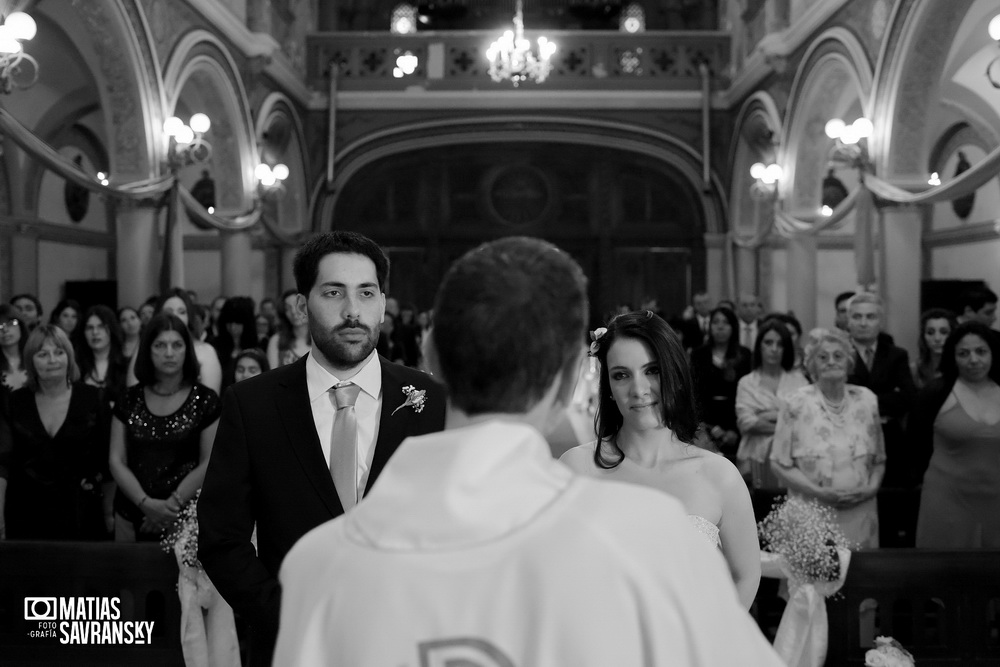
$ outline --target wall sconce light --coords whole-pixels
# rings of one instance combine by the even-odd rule
[[[780,165],[773,163],[766,165],[759,162],[753,164],[750,168],[750,174],[754,181],[750,188],[751,194],[755,197],[771,197],[775,195],[777,190],[777,183],[783,176],[783,169]]]
[[[37,29],[34,19],[24,12],[14,12],[5,17],[0,27],[0,92],[10,94],[14,88],[27,89],[38,80],[38,63],[34,58],[24,52],[22,42],[30,41],[36,34]]]
[[[204,134],[211,128],[211,121],[205,113],[196,113],[190,117],[190,125],[185,125],[178,117],[173,116],[164,121],[163,132],[168,141],[168,163],[171,170],[175,172],[184,166],[204,163],[211,159],[212,147],[210,143],[204,139]]]
[[[993,58],[987,66],[985,74],[990,84],[995,88],[1000,89],[1000,54],[997,57]],[[988,25],[988,33],[991,39],[1000,43],[1000,13],[991,19]]]
[[[941,180],[940,180],[938,172],[933,172],[930,176],[928,180],[928,185],[933,186],[937,186],[941,185]]]
[[[284,195],[285,191],[284,181],[290,176],[290,170],[286,165],[281,163],[277,164],[273,167],[263,162],[256,167],[254,172],[255,176],[258,180],[258,189],[262,197],[275,197],[279,198]]]
[[[839,118],[832,119],[826,123],[825,130],[826,135],[836,141],[836,147],[831,160],[835,163],[865,171],[874,172],[868,153],[867,140],[872,134],[874,130],[872,122],[864,117],[860,117],[849,125]]]

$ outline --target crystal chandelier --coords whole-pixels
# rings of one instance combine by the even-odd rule
[[[541,83],[546,79],[552,68],[550,60],[556,49],[556,44],[541,35],[537,40],[537,49],[533,48],[531,43],[524,35],[522,0],[517,0],[514,20],[514,31],[508,30],[497,40],[492,43],[485,54],[490,63],[489,74],[495,83],[510,79],[515,87],[525,80],[532,79],[537,83]]]

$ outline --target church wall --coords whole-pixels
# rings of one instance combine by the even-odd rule
[[[46,318],[59,300],[63,298],[65,281],[106,280],[110,279],[108,249],[90,247],[43,240],[38,242],[38,296],[46,311]]]
[[[197,292],[200,302],[207,305],[217,296],[250,296],[257,304],[265,297],[277,298],[277,295],[267,294],[265,288],[266,259],[264,250],[255,248],[252,252],[250,269],[251,281],[240,294],[223,294],[221,285],[220,254],[219,250],[196,250],[186,249],[184,253],[185,279],[185,288]]]
[[[1000,238],[991,240],[971,242],[963,244],[932,248],[930,253],[931,263],[931,278],[940,280],[953,279],[972,280],[983,279],[995,292],[1000,289]]]

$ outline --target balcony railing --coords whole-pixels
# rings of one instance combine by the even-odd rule
[[[326,90],[331,63],[338,64],[338,89],[346,91],[404,90],[415,85],[427,90],[498,90],[512,88],[509,82],[494,83],[490,78],[485,53],[490,43],[499,36],[499,31],[423,33],[402,36],[385,33],[315,33],[307,38],[307,84],[318,90]],[[728,87],[730,63],[730,37],[728,33],[713,31],[661,31],[632,34],[617,32],[575,31],[546,31],[545,35],[557,44],[558,49],[552,60],[553,70],[543,84],[523,83],[518,90],[579,90],[584,89],[695,90],[701,87],[699,64],[705,61],[712,76],[714,90]],[[418,64],[414,73],[398,78],[393,75],[397,58],[407,52],[417,56]],[[527,31],[525,36],[534,41],[542,32]]]

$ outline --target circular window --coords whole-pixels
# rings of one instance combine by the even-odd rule
[[[515,227],[524,227],[541,223],[548,216],[553,204],[552,188],[548,178],[541,170],[527,165],[506,165],[488,170],[484,179],[484,198],[487,211],[492,219],[502,224]]]

